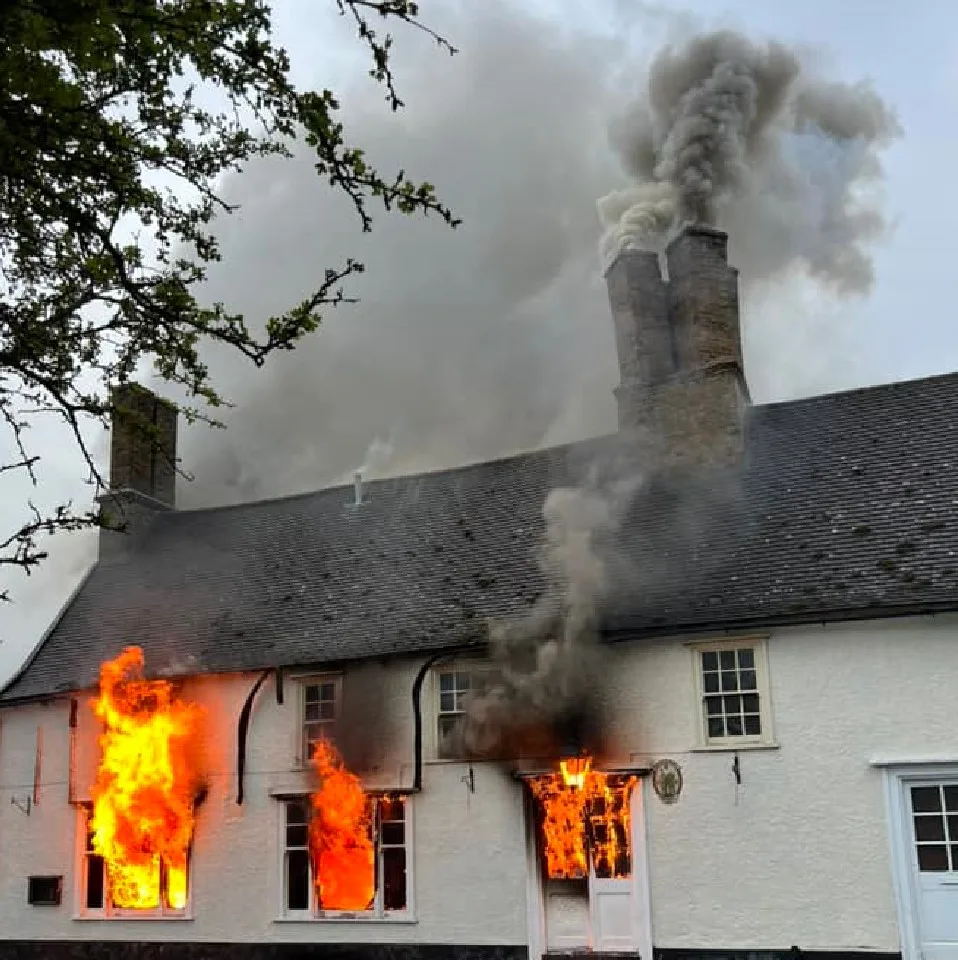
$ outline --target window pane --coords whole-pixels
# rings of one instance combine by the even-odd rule
[[[743,669],[750,669],[754,668],[754,651],[750,648],[742,648],[737,651],[739,667]]]
[[[741,736],[743,733],[743,729],[742,718],[739,716],[730,716],[726,718],[727,735],[732,736]]]
[[[734,671],[736,663],[735,650],[728,650],[726,651],[721,651],[719,655],[720,663],[722,670],[729,670]]]
[[[724,706],[724,710],[726,714],[737,714],[742,712],[742,696],[733,695],[733,696],[723,696]]]
[[[943,787],[944,791],[945,805],[948,811],[958,813],[958,785],[948,785]]]
[[[319,705],[319,719],[326,721],[335,720],[335,702],[332,700],[321,701]]]
[[[757,690],[757,678],[755,670],[742,670],[739,674],[741,688],[744,690]]]
[[[304,720],[307,722],[316,721],[320,719],[320,709],[321,705],[317,702],[307,702],[304,707]]]
[[[945,840],[945,827],[943,818],[938,815],[923,815],[914,817],[915,831],[916,840],[921,841],[941,841]]]
[[[104,905],[104,884],[105,874],[104,861],[99,855],[89,854],[86,859],[86,908],[91,909],[102,909]]]
[[[308,814],[305,803],[299,800],[291,800],[286,802],[285,806],[286,810],[286,821],[288,825],[297,824],[306,824],[308,821]]]
[[[381,825],[381,841],[383,845],[388,846],[402,845],[404,842],[405,831],[403,822],[383,822]]]
[[[449,673],[443,673],[439,675],[440,687],[440,692],[448,692],[452,690],[454,685],[454,675]]]
[[[397,797],[383,796],[380,800],[380,817],[381,821],[396,821],[401,822],[405,820],[405,802],[403,798]]]
[[[440,693],[440,710],[443,712],[454,712],[456,708],[456,698],[454,692],[448,692]]]
[[[738,681],[737,674],[733,671],[721,673],[721,687],[723,691],[736,691],[738,688]]]
[[[759,696],[756,694],[747,694],[742,698],[744,710],[747,713],[759,713]]]
[[[958,873],[958,844],[953,843],[950,845],[951,861],[951,870]]]
[[[291,910],[307,910],[310,906],[309,883],[309,855],[307,850],[289,851],[286,855],[286,909]]]
[[[706,710],[709,715],[720,715],[722,712],[722,697],[707,697],[705,701],[706,705]]]
[[[920,845],[918,849],[918,861],[920,870],[924,872],[947,872],[949,868],[948,863],[947,849],[944,844]]]
[[[941,797],[938,785],[929,787],[912,787],[911,791],[912,807],[914,812],[937,812],[941,810]]]
[[[719,676],[717,672],[708,672],[703,674],[703,688],[706,693],[714,693],[719,691]]]
[[[307,685],[304,689],[304,700],[307,704],[319,702],[321,698],[320,693],[320,689],[318,685]]]
[[[402,910],[406,908],[406,853],[403,847],[383,849],[382,853],[383,873],[383,905],[386,910]]]
[[[335,684],[332,682],[325,682],[319,687],[320,699],[325,702],[335,702]]]
[[[953,842],[958,842],[958,815],[951,815],[947,817],[949,839]]]
[[[719,718],[712,717],[708,719],[708,737],[721,737],[725,735],[724,726],[724,720],[720,717]]]
[[[745,734],[749,736],[757,736],[761,735],[761,725],[760,716],[756,715],[747,715],[745,718]]]
[[[710,652],[712,651],[702,653],[702,666],[704,671],[717,671],[718,667],[718,657],[716,652]]]
[[[304,825],[292,825],[287,827],[286,834],[286,846],[289,848],[304,848],[308,846],[308,826]]]

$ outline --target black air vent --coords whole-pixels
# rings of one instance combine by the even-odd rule
[[[32,905],[57,906],[61,904],[62,886],[62,876],[30,876],[28,880],[28,903]]]

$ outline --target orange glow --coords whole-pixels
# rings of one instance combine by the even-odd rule
[[[579,757],[560,761],[560,770],[565,786],[581,789],[585,784],[587,776],[591,768],[591,759],[587,757]]]
[[[167,906],[179,910],[186,905],[188,894],[188,855],[194,827],[193,803],[200,780],[195,748],[202,708],[175,698],[170,682],[143,678],[144,658],[141,648],[129,647],[101,666],[99,696],[92,702],[93,710],[105,729],[99,739],[101,758],[92,791],[93,811],[90,822],[93,850],[105,860],[111,902],[118,908],[151,909],[159,907],[162,895]]]
[[[592,770],[590,758],[582,757],[560,763],[560,771],[531,779],[530,787],[542,810],[542,834],[547,876],[551,879],[574,879],[587,877],[591,863],[597,877],[608,878],[626,877],[631,873],[629,797],[636,777],[610,774]]]
[[[328,741],[320,740],[315,747],[312,763],[320,782],[312,797],[313,814],[310,826],[310,848],[319,903],[322,909],[356,911],[368,909],[375,894],[375,860],[371,826],[371,806],[358,777],[346,769],[340,756]]]

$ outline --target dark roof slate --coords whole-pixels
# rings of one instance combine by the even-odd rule
[[[366,503],[356,509],[351,486],[226,508],[161,514],[132,545],[124,562],[100,561],[31,660],[1,695],[9,701],[94,686],[99,664],[128,644],[142,645],[150,668],[171,675],[325,663],[437,650],[474,637],[486,619],[520,615],[546,591],[549,582],[536,561],[543,531],[542,506],[552,488],[583,482],[596,472],[607,480],[635,467],[616,437],[606,437],[451,470],[366,483]],[[611,582],[604,617],[609,630],[678,632],[684,630],[958,608],[958,373],[751,408],[749,412],[747,453],[740,470],[644,483],[629,504],[617,533],[600,539]]]

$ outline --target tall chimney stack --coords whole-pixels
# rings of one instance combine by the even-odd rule
[[[129,491],[149,498],[167,507],[175,507],[177,416],[176,408],[144,387],[131,383],[117,387],[113,397],[115,410],[111,430],[110,488],[112,492]]]
[[[620,431],[629,433],[657,465],[714,464],[732,463],[741,457],[744,443],[743,419],[749,396],[744,378],[740,336],[737,271],[727,264],[727,234],[700,224],[686,224],[668,246],[665,255],[669,280],[662,278],[657,254],[626,250],[613,263],[606,275],[615,328],[621,378],[617,393]]]
[[[137,384],[123,384],[113,394],[114,412],[111,428],[110,490],[99,497],[103,526],[100,531],[99,552],[101,561],[123,561],[129,551],[135,549],[137,536],[147,529],[157,514],[175,508],[177,413],[176,407]]]

